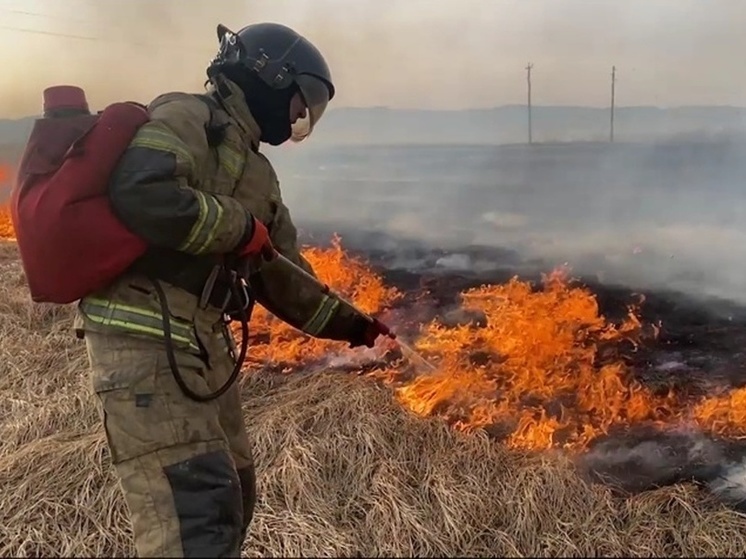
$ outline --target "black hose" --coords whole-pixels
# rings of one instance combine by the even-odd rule
[[[241,326],[241,342],[239,354],[232,372],[229,378],[224,385],[214,392],[206,395],[197,394],[188,387],[181,376],[175,356],[171,330],[170,314],[165,293],[157,279],[148,278],[153,285],[160,303],[167,358],[170,367],[175,381],[184,394],[191,399],[198,402],[205,402],[213,400],[223,395],[233,384],[237,379],[241,371],[248,350],[249,338],[249,329],[248,324],[250,312],[246,311],[253,306],[253,299],[250,294],[247,307],[239,304],[238,313]],[[238,302],[242,301],[236,280],[229,284],[234,301]]]

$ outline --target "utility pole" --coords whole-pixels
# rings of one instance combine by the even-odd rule
[[[532,110],[531,87],[531,71],[533,67],[533,64],[529,62],[526,67],[527,75],[527,99],[528,121],[528,143],[532,145]]]
[[[611,82],[611,93],[610,116],[610,142],[613,143],[614,141],[614,129],[615,107],[615,95],[616,73],[616,67],[612,65]]]

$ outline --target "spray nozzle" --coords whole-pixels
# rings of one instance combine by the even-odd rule
[[[389,326],[385,324],[377,318],[369,317],[373,323],[375,327],[380,334],[390,338],[390,339],[394,340],[398,339],[396,335]]]

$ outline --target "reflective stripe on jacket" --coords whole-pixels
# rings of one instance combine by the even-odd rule
[[[165,336],[162,317],[161,313],[157,313],[141,308],[94,297],[88,297],[81,301],[78,307],[83,316],[98,326],[108,326],[121,331],[143,336],[154,337],[164,340]],[[192,324],[170,316],[171,338],[175,344],[186,346],[196,351],[200,350]]]

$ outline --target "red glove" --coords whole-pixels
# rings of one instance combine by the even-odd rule
[[[268,231],[265,225],[253,216],[250,217],[253,219],[252,235],[246,244],[239,248],[238,253],[239,257],[243,257],[256,256],[260,254],[266,254],[268,250],[273,250]]]
[[[391,335],[391,329],[387,326],[377,319],[371,320],[363,316],[357,316],[348,340],[351,348],[358,347],[364,345],[369,348],[373,348],[377,338],[382,335],[387,336]]]

